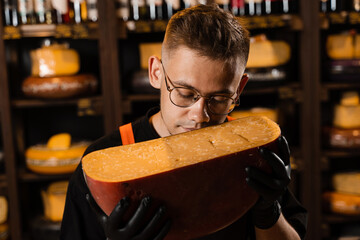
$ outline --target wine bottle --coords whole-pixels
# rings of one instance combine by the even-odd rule
[[[179,11],[181,7],[181,3],[180,0],[165,0],[166,10],[166,18],[169,19],[178,11]]]
[[[219,6],[221,8],[226,11],[230,11],[230,0],[215,0],[215,4],[216,2]]]
[[[38,23],[45,23],[50,24],[54,22],[54,19],[52,10],[51,1],[49,0],[34,0],[34,7],[36,19],[37,24]]]
[[[231,4],[232,12],[234,16],[241,16],[245,15],[245,4],[244,0],[232,0]]]
[[[145,0],[131,0],[131,13],[130,15],[131,19],[136,21],[139,20],[148,20],[149,18],[149,17],[147,9]]]
[[[18,16],[17,5],[17,0],[4,0],[3,3],[3,22],[5,26],[18,26],[19,22]]]
[[[328,0],[320,0],[320,11],[325,13],[328,12]]]
[[[289,13],[295,13],[297,12],[298,4],[297,0],[282,0],[282,13],[288,14]]]
[[[87,18],[87,12],[86,1],[84,0],[70,0],[69,9],[70,20],[72,20],[77,24],[81,23],[82,22],[86,22]]]
[[[52,0],[52,7],[54,8],[56,21],[59,24],[66,24],[70,23],[70,19],[69,10],[68,0]]]
[[[352,10],[357,11],[355,12],[360,12],[360,0],[353,0],[352,6]]]
[[[163,15],[163,0],[148,0],[146,1],[147,5],[147,10],[149,14],[150,20],[154,20],[158,19],[160,20],[164,18]]]
[[[130,5],[128,0],[116,0],[116,14],[118,18],[124,20],[122,21],[126,21],[129,20],[130,16]]]
[[[98,11],[97,4],[97,0],[88,0],[86,1],[88,20],[91,22],[97,22],[98,18]]]
[[[246,5],[245,6],[246,15],[251,15],[249,16],[258,15],[262,15],[262,4],[263,0],[245,0]]]
[[[36,23],[34,13],[33,1],[31,0],[18,0],[18,11],[20,16],[20,20],[21,24],[34,24]]]

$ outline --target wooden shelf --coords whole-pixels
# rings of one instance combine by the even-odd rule
[[[329,224],[347,223],[355,222],[359,222],[360,220],[360,215],[358,216],[345,215],[335,214],[327,214],[329,213],[323,215],[323,221]]]
[[[86,101],[95,102],[102,102],[102,97],[100,96],[95,96],[91,97],[82,98],[68,99],[20,99],[16,99],[11,101],[11,103],[12,107],[17,108],[24,108],[43,107],[54,107],[58,106],[75,105],[75,106],[81,104],[81,103]]]
[[[8,40],[9,39],[14,39],[34,37],[47,37],[62,38],[85,39],[99,39],[99,24],[91,22],[90,23],[74,24],[59,24],[61,25],[53,24],[41,24],[25,25],[21,25],[17,27],[9,26],[4,26],[4,33],[3,38]],[[118,21],[118,30],[117,32],[118,38],[126,38],[126,29],[124,21]]]
[[[340,12],[322,13],[319,14],[319,19],[321,29],[326,30],[330,29],[330,27],[334,27],[338,26],[342,27],[346,25],[350,27],[357,27],[360,23],[360,15],[358,12],[348,11],[344,11]]]
[[[18,172],[19,178],[21,181],[25,182],[29,182],[48,181],[54,181],[68,179],[70,178],[71,174],[67,174],[47,175],[38,174],[30,171],[24,168],[20,168]]]
[[[325,150],[323,153],[324,157],[331,158],[343,158],[356,157],[360,157],[360,149],[346,149],[340,150],[328,149],[330,150]]]

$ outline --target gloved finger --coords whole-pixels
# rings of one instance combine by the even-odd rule
[[[267,187],[260,183],[255,180],[248,178],[246,178],[246,181],[249,186],[257,192],[260,196],[268,201],[275,201],[278,195],[280,195],[279,191],[276,191]]]
[[[288,178],[288,176],[286,168],[284,163],[280,158],[279,156],[274,153],[274,152],[266,148],[260,148],[260,150],[259,151],[262,156],[269,164],[272,168],[273,172],[273,174],[279,178]]]
[[[86,199],[90,206],[92,210],[96,215],[100,223],[104,226],[106,224],[107,220],[107,216],[97,204],[96,202],[90,193],[88,194],[86,194]]]
[[[111,213],[108,218],[108,228],[112,230],[117,229],[122,225],[123,217],[125,213],[128,209],[130,204],[130,198],[126,197],[124,197],[119,201]]]
[[[271,190],[275,190],[284,188],[283,187],[283,181],[279,180],[268,174],[260,170],[253,167],[248,167],[244,170],[246,170],[247,176],[249,179],[257,182],[265,187],[269,188]]]
[[[145,196],[141,201],[139,206],[134,214],[129,221],[127,225],[127,232],[130,236],[135,235],[143,221],[143,219],[144,217],[151,205],[151,197],[149,196]]]
[[[144,229],[141,234],[141,239],[152,239],[154,232],[160,223],[160,222],[165,214],[166,210],[165,207],[160,207],[155,214],[151,220],[148,224]]]
[[[172,222],[170,221],[172,220],[168,220],[164,225],[157,236],[153,239],[156,240],[160,240],[164,239],[167,234],[169,231],[171,227]]]
[[[286,166],[290,164],[290,151],[288,143],[286,139],[282,134],[278,139],[279,155],[281,156],[281,160],[283,161]]]

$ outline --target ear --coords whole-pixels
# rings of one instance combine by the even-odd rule
[[[244,74],[243,75],[238,88],[237,91],[237,99],[239,98],[248,81],[249,79],[247,74],[246,73]]]
[[[161,85],[162,75],[161,67],[162,68],[161,62],[159,58],[155,56],[151,56],[149,59],[148,63],[149,79],[151,86],[157,89],[160,89]]]

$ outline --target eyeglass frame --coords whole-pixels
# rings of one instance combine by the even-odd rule
[[[167,73],[163,64],[162,60],[160,60],[164,73],[165,82],[167,91],[169,92],[169,98],[170,100],[175,106],[183,108],[191,107],[193,105],[201,98],[204,98],[206,101],[208,110],[213,114],[218,115],[227,115],[232,112],[235,108],[235,107],[240,105],[240,98],[234,99],[233,97],[236,93],[235,91],[230,97],[225,95],[217,94],[209,96],[205,96],[201,95],[197,89],[190,87],[180,86],[182,87],[176,87],[169,77]],[[193,91],[197,94],[196,99],[196,100],[192,102],[189,106],[181,106],[174,103],[171,97],[171,93],[174,89],[178,89],[177,88],[189,89],[189,90]],[[229,106],[234,105],[234,106],[230,111],[230,107],[227,113],[222,114],[218,113],[214,113],[211,109],[210,100],[217,96],[219,96],[228,98],[232,100],[232,102]],[[173,88],[171,89],[167,81],[169,81]]]

